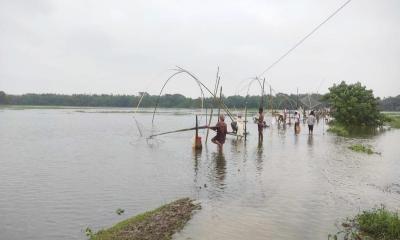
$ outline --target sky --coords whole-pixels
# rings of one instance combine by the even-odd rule
[[[258,75],[346,1],[342,0],[242,0],[211,1],[155,0],[115,0],[111,1],[93,0],[0,0],[0,90],[10,94],[37,93],[135,94],[144,91],[154,94],[159,93],[163,83],[174,71],[175,66],[183,67],[193,73],[209,88],[213,90],[217,68],[220,67],[221,83],[224,95],[247,94],[249,79]],[[353,0],[300,46],[263,76],[274,92],[294,93],[298,90],[302,93],[326,93],[329,87],[344,80],[349,83],[360,82],[380,97],[400,95],[400,0]],[[179,76],[169,81],[164,93],[180,93],[187,96],[200,97],[200,91],[195,82],[187,76]],[[260,88],[253,84],[249,90],[250,94],[260,94]]]

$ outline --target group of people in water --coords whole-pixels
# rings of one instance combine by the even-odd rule
[[[216,136],[211,139],[211,140],[215,145],[216,143],[221,150],[225,141],[227,133],[228,135],[227,125],[225,122],[225,117],[222,113],[219,117],[218,123],[214,126],[210,126],[208,127],[216,132]],[[234,134],[240,139],[245,137],[246,131],[246,127],[245,120],[242,119],[242,115],[238,114],[237,118],[232,122],[231,126]],[[265,120],[265,116],[263,110],[263,108],[259,108],[258,114],[254,117],[254,121],[257,125],[258,133],[258,139],[259,143],[263,141],[263,130],[268,126]],[[319,121],[319,117],[317,117],[314,110],[311,110],[307,118],[305,111],[303,113],[303,120],[308,126],[308,132],[311,136],[313,133],[315,123]],[[295,134],[300,134],[300,128],[301,116],[300,111],[295,111],[294,116],[294,130]],[[288,112],[285,108],[283,114],[279,114],[277,120],[279,127],[282,123],[285,128],[287,123],[286,121]],[[325,121],[327,121],[327,116],[329,116],[325,113],[323,113]],[[289,125],[291,124],[290,115],[289,117]]]

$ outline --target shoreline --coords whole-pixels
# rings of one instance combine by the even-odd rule
[[[173,234],[183,229],[185,225],[191,218],[195,211],[201,209],[200,204],[189,198],[181,198],[158,208],[135,216],[122,221],[109,228],[101,230],[96,233],[91,235],[89,239],[92,240],[137,240],[141,239],[146,240],[168,240],[172,238]]]

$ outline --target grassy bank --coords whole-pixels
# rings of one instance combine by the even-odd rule
[[[163,240],[171,239],[172,235],[183,228],[187,221],[189,221],[193,213],[193,211],[200,208],[200,204],[195,204],[190,198],[183,198],[170,203],[148,212],[141,214],[118,223],[109,229],[101,230],[89,238],[92,240]]]
[[[393,212],[388,210],[383,206],[368,211],[364,211],[353,218],[345,220],[342,224],[342,229],[338,233],[333,235],[329,235],[328,239],[338,239],[338,237],[343,237],[343,239],[356,240],[365,240],[369,239],[382,240],[396,240],[400,239],[400,220],[398,212]]]
[[[385,114],[385,119],[386,117],[385,122],[386,124],[393,128],[400,129],[400,115],[397,115]]]

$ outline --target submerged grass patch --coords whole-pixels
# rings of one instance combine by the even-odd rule
[[[375,153],[372,149],[371,147],[360,144],[357,144],[353,145],[349,147],[347,147],[353,151],[360,152],[364,153],[371,154]]]
[[[93,240],[167,240],[171,239],[172,235],[183,228],[187,221],[189,221],[193,213],[193,211],[200,208],[200,204],[195,204],[190,198],[183,198],[160,207],[152,211],[146,212],[118,223],[109,229],[101,230],[89,238]]]
[[[326,130],[329,132],[334,133],[340,136],[346,137],[350,135],[350,134],[347,128],[339,124],[335,123],[332,123],[328,126],[330,127]]]
[[[398,212],[393,212],[388,210],[382,205],[381,207],[372,209],[368,211],[364,211],[351,219],[346,219],[342,224],[343,229],[336,234],[328,236],[328,239],[338,239],[338,237],[343,237],[343,239],[356,240],[365,240],[369,239],[382,240],[396,240],[400,239],[400,220]]]
[[[364,137],[376,135],[381,129],[381,128],[369,126],[361,126],[363,125],[355,126],[346,126],[334,121],[333,121],[329,123],[329,127],[327,131],[343,137]]]

